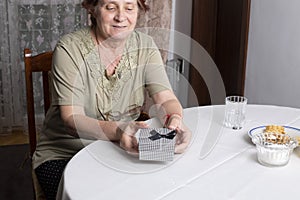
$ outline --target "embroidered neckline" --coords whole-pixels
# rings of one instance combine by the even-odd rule
[[[94,67],[90,70],[93,72],[97,75],[98,83],[104,83],[102,84],[103,85],[99,84],[98,85],[112,96],[114,100],[120,99],[118,93],[120,93],[119,89],[122,84],[123,83],[128,81],[131,77],[131,71],[137,64],[137,43],[135,39],[133,33],[128,39],[126,42],[125,46],[126,50],[122,55],[113,75],[108,78],[105,74],[105,67],[101,61],[99,55],[97,55],[97,63],[98,67]],[[98,50],[94,48],[93,54],[98,54]]]
[[[105,74],[105,66],[101,62],[98,54],[98,50],[90,32],[91,29],[87,29],[88,36],[82,40],[84,44],[81,46],[86,46],[85,51],[85,60],[92,76],[95,82],[96,92],[99,95],[104,95],[106,100],[101,100],[98,106],[103,107],[104,101],[114,106],[121,98],[121,91],[122,87],[125,83],[131,79],[132,75],[132,69],[137,68],[138,54],[138,48],[137,33],[133,32],[129,37],[126,42],[127,50],[123,52],[120,61],[117,66],[113,75],[108,79]],[[107,112],[108,107],[105,106],[103,110],[104,113]]]

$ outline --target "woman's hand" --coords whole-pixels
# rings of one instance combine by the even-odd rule
[[[144,128],[148,128],[148,124],[144,122],[140,122],[132,121],[134,122],[124,123],[120,124],[119,128],[120,134],[120,143],[119,143],[121,148],[130,153],[138,153],[138,143],[136,138],[135,135],[138,130],[139,129]]]
[[[179,154],[184,152],[188,146],[191,140],[191,137],[192,135],[190,131],[187,127],[183,128],[180,129],[178,127],[176,130],[177,135],[176,133],[175,153],[179,153]]]
[[[163,90],[163,91],[156,93],[152,96],[152,98],[155,104],[156,105],[151,108],[155,111],[152,113],[157,113],[158,117],[159,117],[161,122],[164,123],[164,126],[172,130],[176,130],[177,135],[176,138],[175,153],[183,153],[188,146],[190,142],[192,136],[190,131],[182,122],[182,107],[180,103],[175,95],[172,90]]]
[[[182,119],[180,115],[174,114],[168,118],[168,121],[166,125],[165,126],[170,129],[172,130],[176,130],[176,138],[175,149],[175,153],[183,153],[188,146],[190,142],[192,134],[191,133],[189,129],[182,123]]]

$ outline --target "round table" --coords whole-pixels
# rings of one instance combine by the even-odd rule
[[[300,179],[300,148],[295,149],[288,164],[282,167],[267,167],[257,163],[256,150],[247,133],[253,127],[272,124],[300,127],[300,109],[285,107],[265,105],[247,105],[246,112],[246,124],[241,130],[232,130],[223,126],[224,109],[223,105],[190,108],[184,109],[184,123],[189,127],[193,134],[192,142],[184,154],[176,155],[174,161],[168,162],[139,161],[135,155],[130,155],[111,142],[105,141],[96,141],[83,149],[73,157],[66,167],[59,188],[58,199],[86,200],[113,199],[141,199],[145,200],[162,199],[247,199],[294,199],[299,197],[299,188],[297,184]],[[159,126],[158,120],[154,119],[149,122],[154,127]],[[211,152],[203,143],[211,142]],[[204,151],[208,152],[204,156],[200,153]]]

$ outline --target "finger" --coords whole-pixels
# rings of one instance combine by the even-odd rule
[[[177,133],[178,133],[176,137],[175,153],[183,153],[185,151],[189,144],[191,139],[191,132],[189,131],[185,131],[180,129],[176,129]]]
[[[148,128],[149,126],[147,123],[139,121],[140,122],[135,122],[136,127],[139,128]]]
[[[177,118],[174,117],[173,119],[172,117],[168,125],[167,124],[167,128],[171,129],[172,130],[179,128],[180,130],[181,126],[181,119],[176,117]]]
[[[180,154],[184,152],[186,148],[184,145],[180,144],[181,145],[176,145],[175,148],[175,152],[176,154]]]
[[[125,135],[124,134],[120,142],[120,147],[124,149],[126,152],[133,153],[138,153],[138,144],[136,138],[131,136]]]
[[[137,153],[138,153],[138,143],[136,138],[134,137],[130,138],[132,139],[132,150],[131,148],[132,152]]]
[[[186,150],[188,146],[190,141],[186,138],[182,138],[176,142],[175,149],[175,153],[182,153]]]
[[[124,131],[127,135],[134,136],[135,136],[135,135],[139,129],[146,128],[150,127],[148,126],[149,125],[143,122],[134,122],[130,124]]]
[[[122,129],[123,134],[129,135],[130,136],[134,136],[138,129],[135,122],[129,122],[131,123],[122,124],[121,131]]]

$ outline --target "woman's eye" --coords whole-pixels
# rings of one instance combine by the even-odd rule
[[[114,10],[115,8],[115,6],[111,5],[106,6],[106,9],[109,10]]]
[[[126,10],[128,11],[132,11],[136,9],[133,7],[127,7]]]

